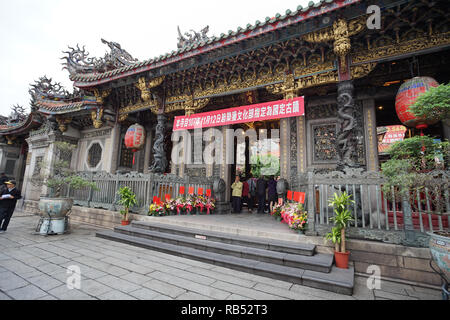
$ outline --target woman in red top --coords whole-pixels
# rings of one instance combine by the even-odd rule
[[[249,186],[249,185],[247,181],[244,181],[243,184],[242,195],[241,208],[241,210],[244,202],[244,200],[248,207]]]

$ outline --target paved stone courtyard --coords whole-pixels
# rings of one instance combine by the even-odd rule
[[[327,300],[334,299],[382,300],[441,299],[441,293],[436,290],[391,282],[382,281],[380,290],[368,290],[365,277],[356,277],[353,297],[342,295],[250,274],[124,244],[113,242],[95,237],[96,227],[84,224],[71,223],[71,232],[64,235],[44,236],[33,234],[39,218],[15,212],[7,232],[0,235],[0,300],[16,299],[21,300],[129,300],[202,300],[206,299],[233,300],[245,300],[249,299],[264,300],[292,299],[299,300]],[[74,265],[81,271],[80,289],[69,289],[67,282]]]

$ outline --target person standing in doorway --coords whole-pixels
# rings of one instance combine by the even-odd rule
[[[242,182],[243,186],[242,192],[241,207],[241,211],[244,204],[244,201],[247,205],[248,208],[249,198],[249,185],[246,179]]]
[[[248,180],[249,189],[248,202],[248,208],[250,213],[252,212],[255,204],[256,192],[256,178],[253,177],[251,173],[250,172],[250,177]]]
[[[6,187],[5,182],[9,180],[9,179],[3,171],[0,176],[0,190],[2,189],[6,189]]]
[[[266,204],[266,191],[267,185],[266,180],[265,180],[263,175],[261,175],[259,179],[257,181],[257,188],[258,208],[258,213],[264,213]]]
[[[234,182],[231,187],[232,189],[232,203],[233,213],[240,213],[241,211],[241,204],[242,196],[243,184],[244,183],[240,182],[240,177],[237,175]]]
[[[268,182],[268,192],[269,212],[272,212],[273,207],[277,202],[277,196],[276,187],[277,183],[276,180],[274,180],[273,176],[271,176]]]
[[[15,180],[5,181],[6,187],[0,191],[0,233],[4,233],[7,229],[10,220],[12,216],[15,209],[16,203],[18,199],[21,199],[21,195],[20,191],[16,188],[16,184]]]

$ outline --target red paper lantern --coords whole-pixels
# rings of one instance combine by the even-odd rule
[[[415,77],[408,80],[401,85],[396,96],[395,105],[396,111],[399,118],[403,124],[409,127],[413,127],[419,129],[424,129],[438,121],[431,119],[426,119],[418,118],[412,113],[408,111],[410,106],[415,103],[418,96],[432,87],[437,87],[439,84],[433,78],[429,77]]]
[[[133,152],[133,165],[135,161],[134,153],[141,149],[144,144],[145,140],[145,131],[144,127],[138,124],[132,124],[128,129],[125,135],[125,146]]]

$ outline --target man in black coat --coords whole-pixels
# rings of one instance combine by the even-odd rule
[[[18,199],[21,199],[21,195],[20,191],[16,187],[16,183],[13,179],[5,182],[7,188],[3,188],[0,192],[0,233],[4,233],[7,229],[7,227],[12,216]]]
[[[0,176],[0,189],[6,188],[5,182],[9,180],[9,179],[3,171]]]
[[[258,205],[258,213],[264,213],[266,204],[266,193],[267,183],[263,176],[261,174],[261,176],[257,181],[256,187],[257,191]]]

